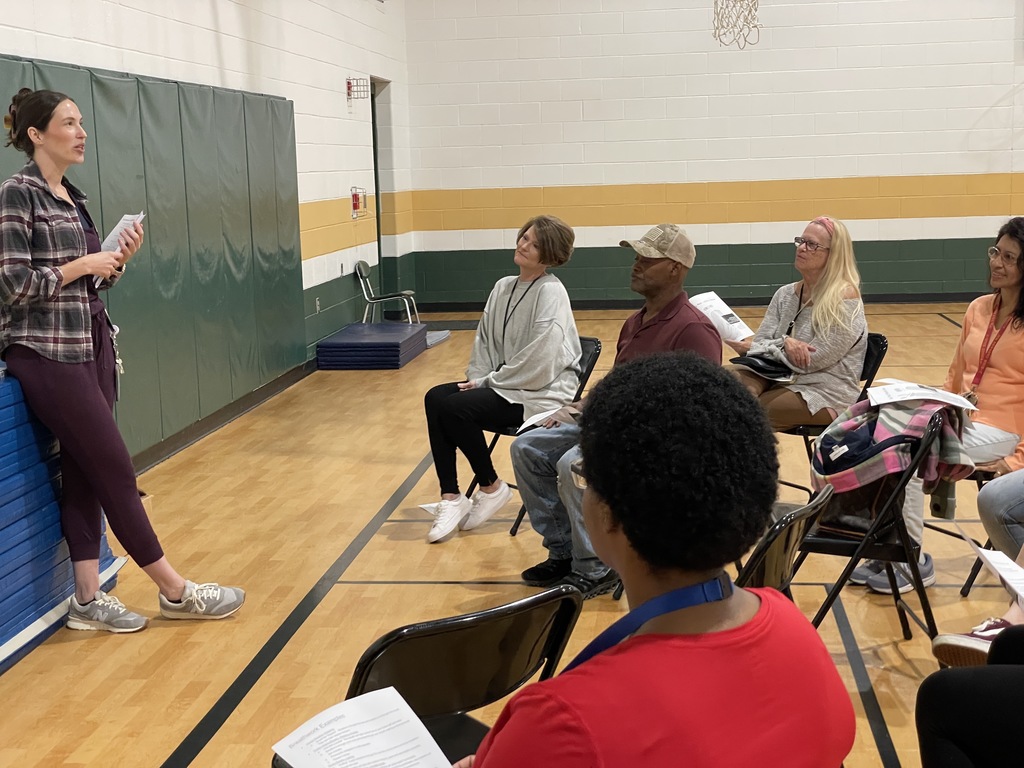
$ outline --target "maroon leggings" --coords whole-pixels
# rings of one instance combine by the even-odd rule
[[[92,327],[95,361],[76,364],[61,363],[44,357],[23,345],[13,345],[6,350],[5,358],[9,371],[21,384],[27,402],[34,415],[59,439],[61,452],[62,494],[60,503],[62,530],[67,541],[73,562],[99,559],[102,513],[105,509],[111,529],[140,568],[151,564],[163,557],[163,552],[140,500],[132,461],[112,415],[115,392],[115,357],[105,318],[93,316]]]

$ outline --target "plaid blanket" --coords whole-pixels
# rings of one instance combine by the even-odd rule
[[[940,410],[943,414],[943,427],[920,464],[917,473],[923,482],[924,491],[932,495],[931,511],[934,516],[952,519],[955,509],[953,483],[971,474],[975,466],[962,445],[963,414],[960,409],[935,401],[911,401],[875,406],[864,399],[840,414],[815,442],[815,452],[812,464],[812,483],[817,490],[829,483],[840,493],[868,485],[890,474],[902,472],[907,469],[933,415]],[[826,469],[836,458],[844,454],[843,446],[852,447],[854,432],[861,437],[870,432],[871,446],[857,445],[857,453],[847,457],[846,464],[852,459],[864,458],[853,465],[828,474]],[[822,443],[840,446],[832,451],[829,462],[822,455]],[[899,442],[900,436],[915,438],[910,441]]]

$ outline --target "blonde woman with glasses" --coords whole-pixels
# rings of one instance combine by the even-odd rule
[[[860,278],[849,233],[843,222],[821,215],[806,225],[801,236],[794,238],[796,249],[794,265],[802,280],[784,286],[775,293],[757,332],[752,339],[727,343],[738,352],[775,359],[792,369],[792,381],[780,384],[737,365],[731,369],[766,410],[773,429],[782,431],[800,424],[828,424],[857,398],[867,342],[867,325],[859,289]]]

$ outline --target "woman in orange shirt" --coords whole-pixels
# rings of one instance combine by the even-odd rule
[[[950,391],[964,393],[979,409],[971,415],[971,423],[964,433],[964,443],[979,469],[992,473],[997,477],[982,489],[978,498],[979,514],[994,547],[1023,564],[1024,526],[1024,419],[1024,295],[1021,290],[1024,279],[1024,217],[1015,217],[1001,228],[996,243],[988,250],[991,293],[971,302],[964,319],[962,332],[944,387]],[[1024,610],[1015,600],[1003,616],[987,619],[968,633],[940,635],[933,640],[933,652],[940,661],[953,666],[985,665],[991,641],[1006,627],[1024,623]],[[986,456],[974,455],[981,436],[998,437],[1001,429],[1004,441],[992,440],[982,445],[989,450]]]

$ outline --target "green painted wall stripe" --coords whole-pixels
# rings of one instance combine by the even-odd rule
[[[950,294],[985,291],[987,274],[986,249],[990,243],[988,239],[964,239],[960,240],[862,241],[855,245],[865,295]],[[482,303],[497,279],[514,271],[508,249],[432,252],[417,252],[384,261],[384,275],[388,290],[415,289],[418,304]],[[769,299],[779,286],[800,278],[793,266],[793,246],[789,244],[709,245],[698,248],[698,260],[686,283],[691,294],[713,289],[726,299]],[[629,287],[630,252],[615,246],[578,248],[569,264],[555,271],[575,301],[634,299]]]

